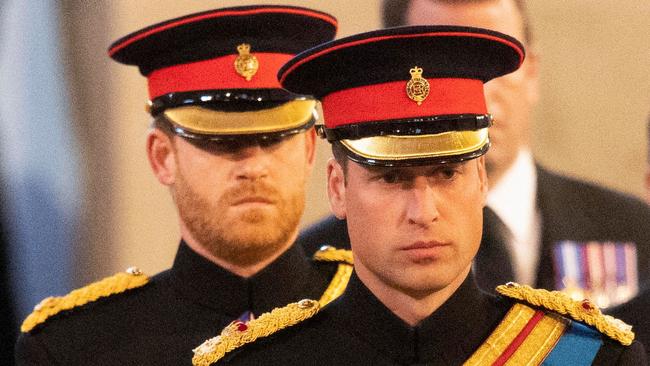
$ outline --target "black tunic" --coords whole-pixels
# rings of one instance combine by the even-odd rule
[[[294,246],[261,272],[248,279],[239,277],[217,266],[194,252],[182,241],[172,268],[153,277],[147,285],[99,300],[57,315],[20,337],[16,347],[17,365],[191,365],[192,350],[205,340],[218,335],[222,328],[249,310],[258,315],[304,298],[319,298],[327,287],[336,267],[334,263],[315,263],[306,257],[301,246]]]
[[[499,323],[513,303],[504,297],[496,297],[479,291],[470,276],[449,300],[430,316],[415,327],[410,327],[388,309],[353,275],[344,295],[327,306],[313,317],[297,325],[243,346],[226,355],[217,365],[371,365],[379,366],[398,365],[462,365],[477,349]],[[636,342],[630,347],[623,347],[614,342],[606,341],[596,357],[594,365],[644,365],[645,360],[642,346]]]
[[[645,345],[648,357],[650,360],[650,287],[630,301],[615,308],[609,309],[608,313],[613,316],[621,319],[627,323],[631,324],[635,333],[635,338]]]

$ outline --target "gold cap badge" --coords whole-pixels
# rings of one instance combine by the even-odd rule
[[[422,78],[423,69],[416,66],[410,69],[411,78],[408,82],[406,86],[406,91],[409,98],[414,101],[419,105],[426,99],[429,93],[430,88],[429,83],[426,79]]]
[[[256,57],[250,54],[251,45],[247,44],[241,44],[237,46],[237,50],[239,54],[235,61],[234,66],[237,73],[243,77],[248,81],[255,75],[259,67],[259,63]]]

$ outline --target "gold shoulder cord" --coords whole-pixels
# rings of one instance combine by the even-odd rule
[[[314,254],[313,259],[318,262],[338,262],[338,268],[329,285],[319,300],[303,300],[297,303],[293,303],[281,308],[277,308],[268,313],[263,314],[258,318],[246,323],[235,321],[226,327],[219,336],[209,339],[194,350],[193,365],[198,366],[208,366],[221,359],[226,353],[262,337],[266,337],[282,329],[289,327],[309,318],[316,314],[320,308],[335,299],[343,293],[351,276],[353,260],[351,251],[338,249],[330,246],[324,246]]]
[[[207,366],[221,359],[224,355],[233,350],[244,345],[255,341],[256,339],[266,337],[280,330],[297,324],[311,317],[317,313],[320,308],[319,303],[314,300],[305,299],[299,302],[290,304],[284,307],[275,309],[268,313],[263,314],[258,318],[245,323],[240,321],[236,321],[225,327],[219,336],[209,339],[193,350],[194,354],[192,361],[193,365],[198,366]]]
[[[320,306],[322,307],[340,296],[344,291],[348,283],[353,270],[353,259],[352,252],[349,250],[337,249],[330,246],[324,246],[314,254],[313,259],[319,262],[338,262],[339,264],[337,270],[328,287],[324,292],[319,301]]]
[[[542,289],[534,289],[528,286],[511,282],[505,285],[501,285],[496,288],[497,292],[507,297],[523,301],[535,306],[544,308],[561,314],[570,316],[572,319],[583,322],[594,327],[602,333],[626,346],[631,344],[635,336],[631,329],[632,327],[624,322],[611,316],[602,314],[599,308],[587,299],[581,301],[573,300],[565,293],[558,291],[550,291]]]
[[[36,305],[33,312],[25,319],[21,327],[21,331],[25,333],[29,332],[36,326],[45,322],[48,318],[61,312],[67,310],[95,301],[100,298],[106,297],[123,292],[127,290],[142,287],[148,282],[149,278],[138,269],[133,266],[124,272],[103,279],[81,288],[77,289],[62,297],[50,297],[46,298]]]

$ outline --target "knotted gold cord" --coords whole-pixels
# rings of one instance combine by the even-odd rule
[[[330,246],[324,246],[314,254],[313,259],[320,262],[339,262],[338,268],[329,285],[319,300],[320,307],[322,307],[340,296],[346,288],[353,270],[353,261],[352,252],[348,250],[337,249]]]
[[[148,282],[149,278],[136,268],[132,267],[121,273],[103,279],[99,281],[75,290],[64,296],[60,297],[50,297],[46,298],[36,305],[33,312],[25,319],[21,327],[21,331],[26,333],[30,331],[36,326],[45,322],[48,318],[61,312],[67,310],[95,301],[100,298],[107,297],[114,294],[121,293],[127,290],[142,287]]]
[[[254,341],[259,338],[266,337],[280,330],[301,322],[311,317],[317,313],[320,308],[318,301],[305,299],[299,302],[290,304],[284,307],[275,309],[268,313],[263,314],[258,318],[245,323],[236,321],[225,327],[219,336],[209,339],[193,350],[194,354],[192,361],[193,365],[198,366],[208,366],[222,358],[225,354],[237,348]]]
[[[326,245],[322,247],[313,255],[313,259],[317,261],[324,261],[345,263],[349,265],[353,265],[353,256],[351,250],[338,249],[334,247]]]
[[[631,329],[632,327],[624,322],[611,316],[602,314],[599,308],[587,299],[580,301],[574,300],[564,293],[559,291],[550,291],[542,289],[534,289],[528,286],[511,282],[505,285],[501,285],[496,288],[497,292],[505,296],[526,302],[532,305],[554,311],[560,314],[570,316],[572,319],[583,322],[594,327],[602,333],[626,346],[631,344],[635,336]]]

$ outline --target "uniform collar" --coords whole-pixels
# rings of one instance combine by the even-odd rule
[[[247,311],[251,311],[257,316],[274,308],[309,297],[318,299],[326,285],[327,277],[323,272],[319,272],[310,259],[306,257],[301,246],[295,244],[268,266],[251,278],[243,278],[228,271],[194,252],[185,242],[181,241],[171,272],[173,286],[180,296],[184,297],[195,303],[208,307],[235,319]]]
[[[379,353],[399,364],[457,364],[459,360],[468,359],[496,326],[507,310],[507,305],[495,306],[499,301],[495,298],[479,290],[470,275],[451,298],[432,314],[415,327],[409,326],[384,306],[354,274],[350,280],[347,290],[340,300],[332,304],[333,318],[341,322],[343,329],[349,329],[355,337],[361,338]]]

